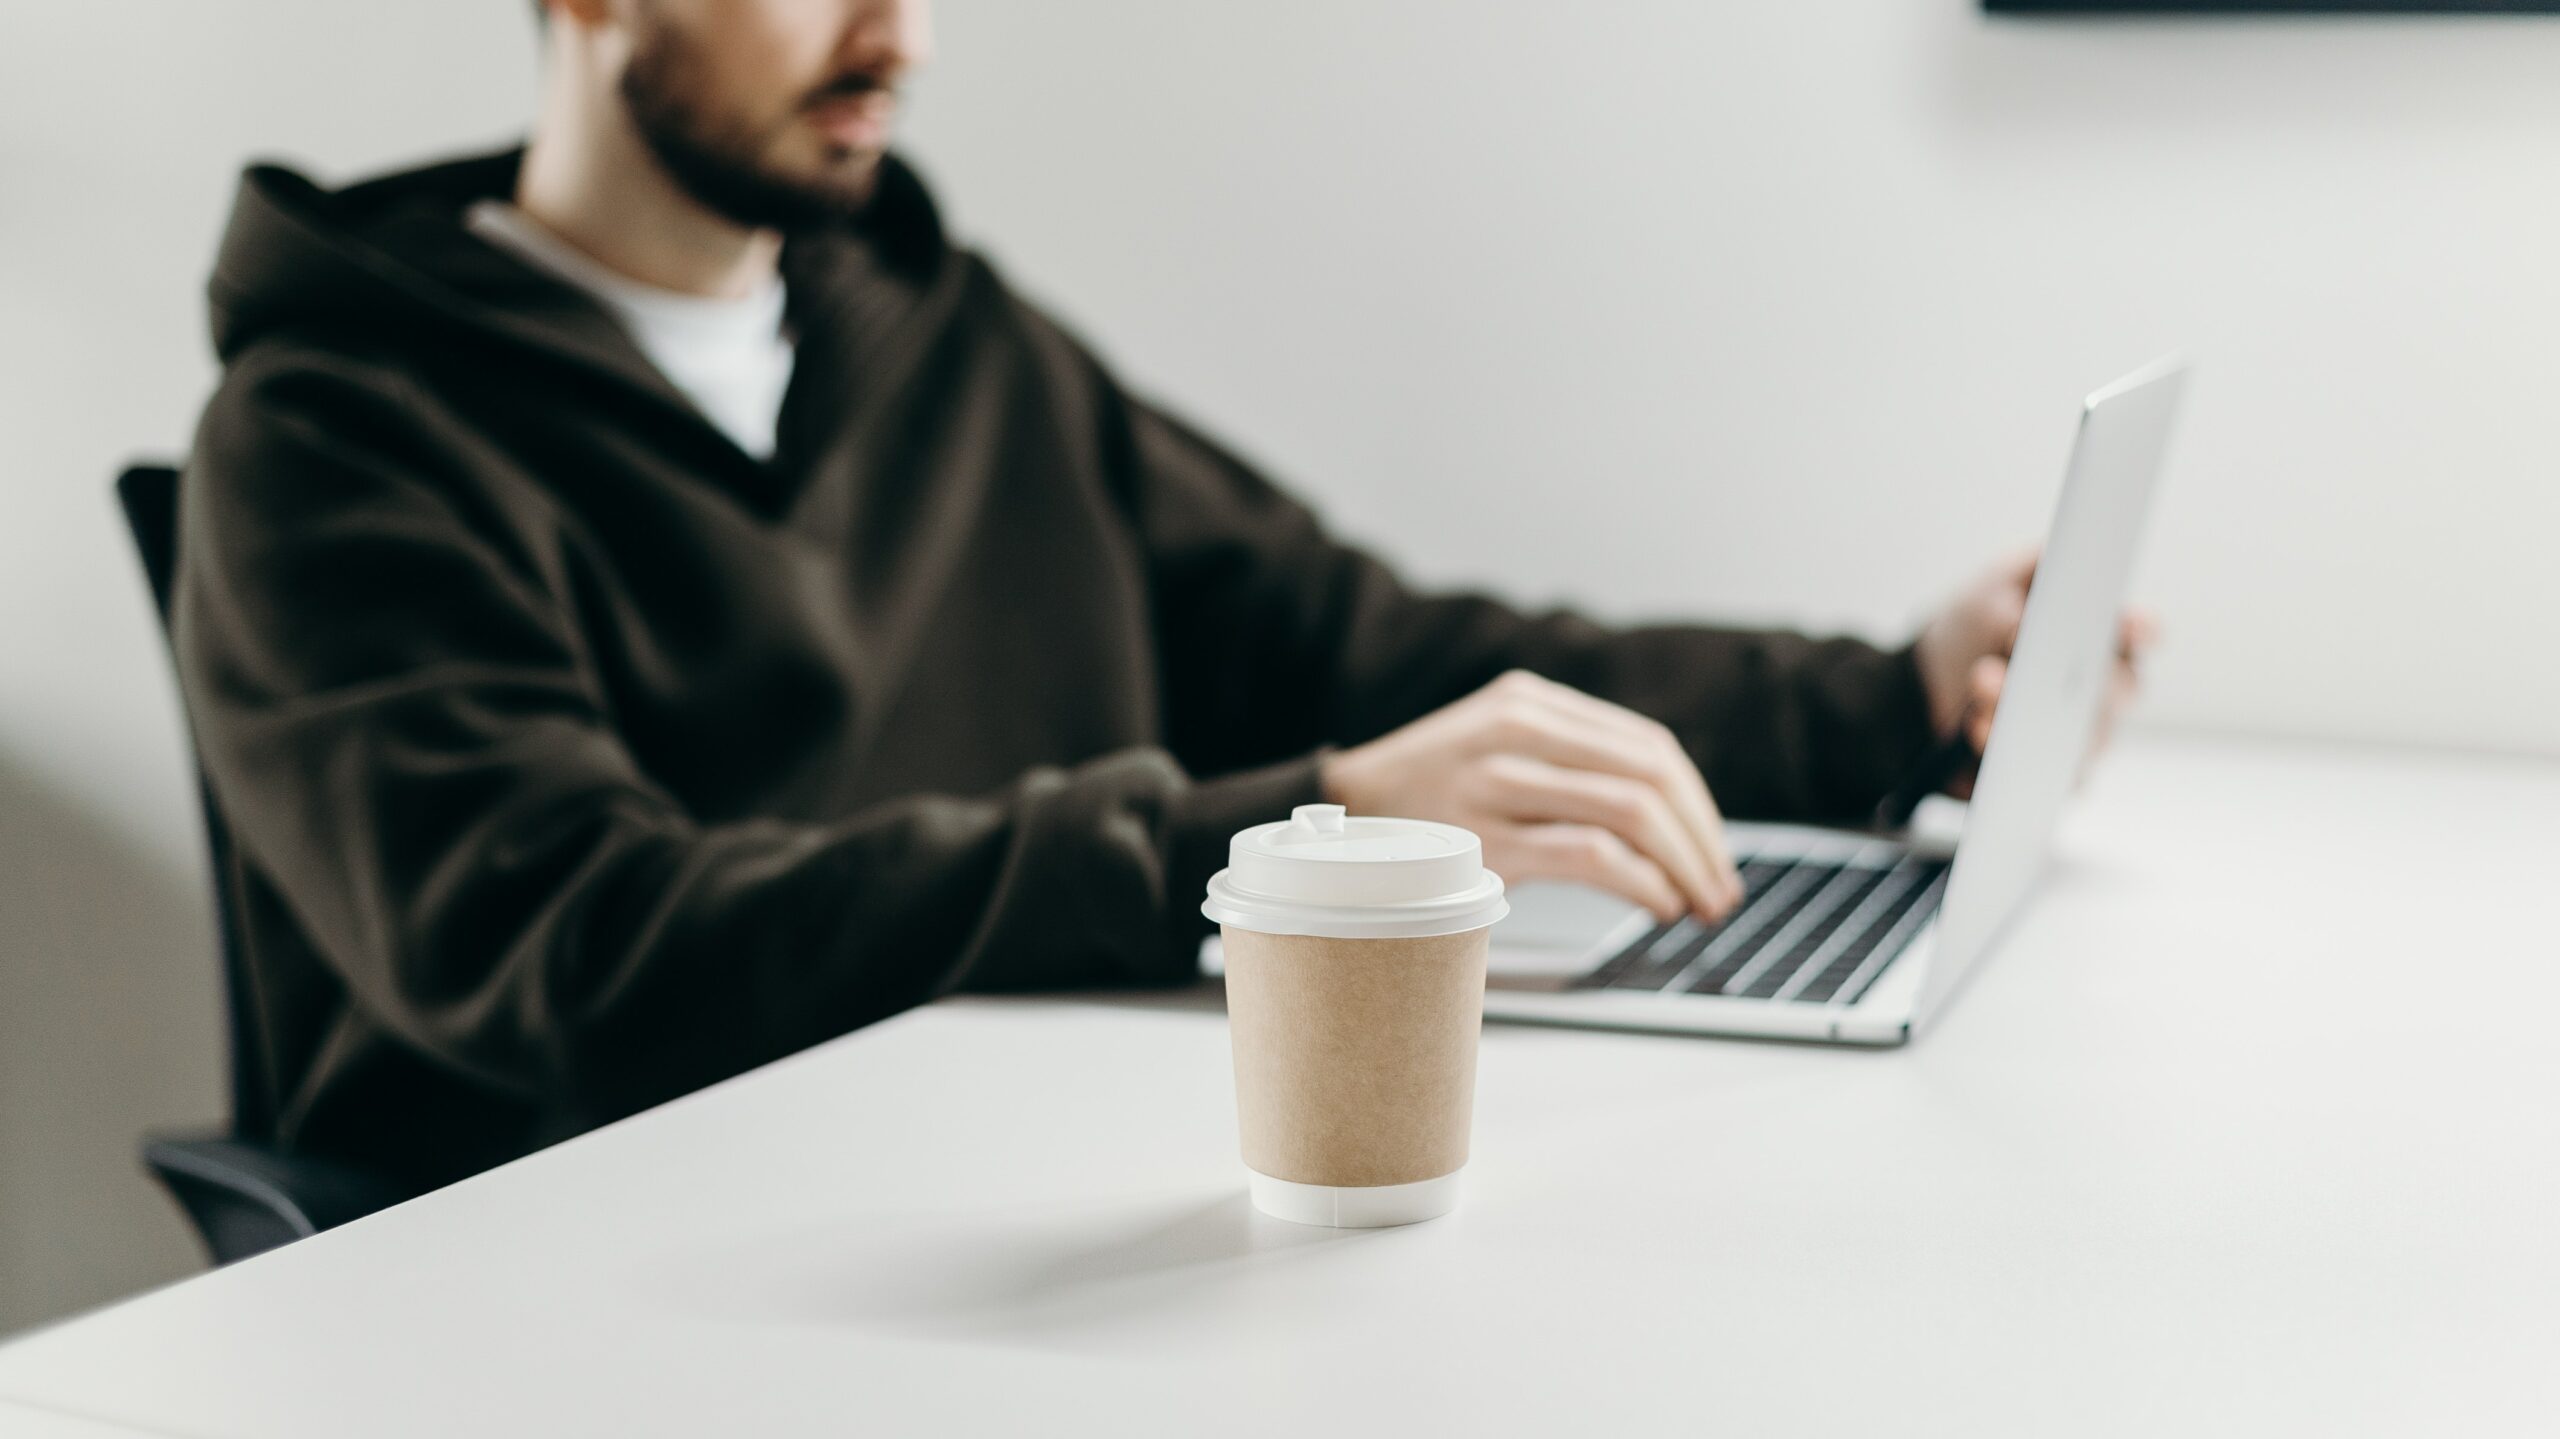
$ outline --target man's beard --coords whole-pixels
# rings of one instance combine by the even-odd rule
[[[791,230],[838,221],[859,213],[870,199],[877,163],[849,164],[842,178],[807,179],[770,173],[756,159],[760,136],[736,123],[721,123],[700,104],[700,71],[688,42],[666,25],[653,25],[635,48],[621,81],[621,93],[641,137],[681,189],[704,207],[743,227]]]

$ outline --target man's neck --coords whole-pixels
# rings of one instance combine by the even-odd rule
[[[529,217],[597,262],[640,283],[691,295],[732,298],[754,293],[775,276],[781,244],[778,232],[739,225],[708,209],[682,190],[650,151],[618,104],[607,113],[547,111],[526,152],[514,200]]]

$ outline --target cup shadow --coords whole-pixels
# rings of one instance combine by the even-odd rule
[[[991,1341],[1090,1356],[1122,1353],[1160,1357],[1169,1346],[1215,1343],[1188,1321],[1203,1309],[1204,1291],[1259,1289],[1291,1267],[1392,1231],[1330,1229],[1289,1223],[1260,1214],[1241,1190],[1133,1214],[1127,1204],[1090,1204],[1062,1213],[1015,1207],[966,1213],[913,1213],[876,1219],[859,1235],[802,1229],[713,1253],[695,1252],[661,1274],[660,1294],[681,1307],[732,1319],[800,1326],[851,1326],[920,1339]]]
[[[1017,1280],[988,1296],[1005,1305],[1035,1305],[1121,1284],[1210,1271],[1256,1258],[1335,1243],[1356,1236],[1357,1231],[1325,1229],[1271,1219],[1254,1210],[1245,1194],[1235,1193],[1185,1209],[1092,1248],[1065,1248],[1020,1271]]]

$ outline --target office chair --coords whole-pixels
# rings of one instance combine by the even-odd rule
[[[226,1016],[232,1119],[230,1134],[146,1136],[141,1151],[143,1162],[189,1216],[215,1265],[226,1264],[378,1210],[407,1196],[396,1184],[354,1166],[285,1151],[273,1142],[273,1102],[257,1073],[243,941],[224,878],[230,868],[231,842],[218,803],[200,778],[198,786],[214,877],[214,902]],[[117,493],[166,633],[176,558],[177,470],[159,466],[134,466],[118,477]]]

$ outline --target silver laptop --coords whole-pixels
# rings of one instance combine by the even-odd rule
[[[1718,926],[1684,919],[1669,925],[1593,892],[1525,885],[1513,894],[1513,915],[1496,928],[1487,1017],[1568,1025],[1755,1036],[1862,1045],[1898,1045],[1952,999],[1992,950],[2038,878],[2052,831],[2076,781],[2112,671],[2119,610],[2183,385],[2184,366],[2163,359],[2087,397],[2058,505],[2029,596],[2004,692],[1959,834],[1930,835],[1925,825],[1892,836],[1796,827],[1734,824],[1729,830],[1748,895],[1740,910]]]

